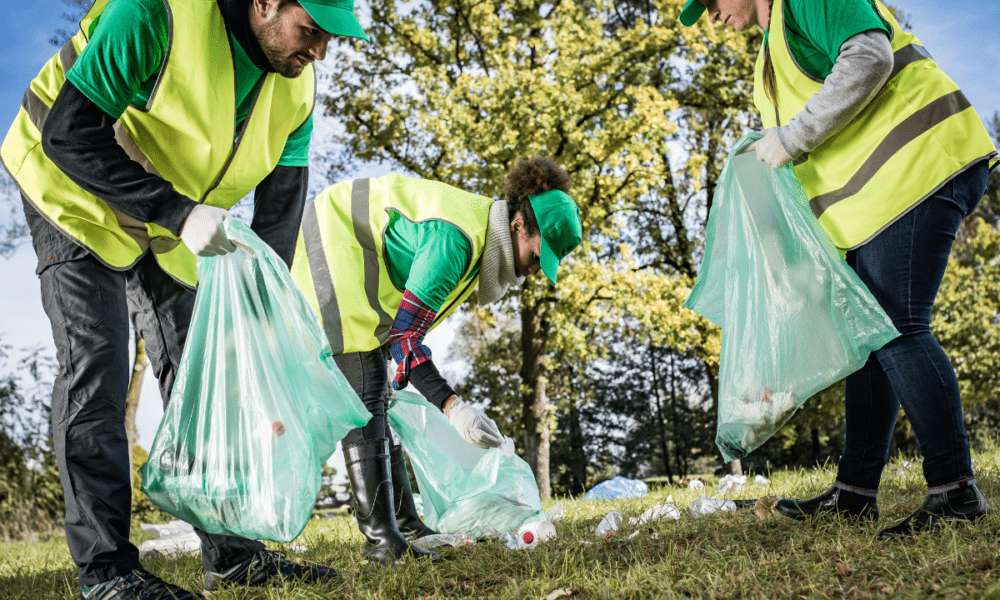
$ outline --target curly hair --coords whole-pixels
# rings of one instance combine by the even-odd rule
[[[539,231],[538,225],[531,206],[529,196],[533,196],[556,189],[569,193],[571,186],[571,177],[552,157],[535,156],[527,159],[518,159],[508,172],[505,179],[502,195],[509,204],[508,210],[511,222],[519,212],[523,215],[527,234],[532,236]]]

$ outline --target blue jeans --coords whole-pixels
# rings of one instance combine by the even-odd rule
[[[913,428],[923,456],[923,471],[930,491],[946,491],[973,478],[969,445],[964,426],[958,383],[952,365],[930,330],[931,309],[942,279],[958,227],[983,197],[988,173],[987,163],[983,160],[943,185],[939,190],[863,246],[846,254],[849,262],[899,330],[900,336],[870,356],[864,367],[846,379],[846,445],[838,466],[837,487],[873,496],[878,489],[898,411],[901,405]]]

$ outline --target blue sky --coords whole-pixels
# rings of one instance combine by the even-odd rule
[[[983,119],[987,119],[1000,108],[1000,3],[993,1],[969,3],[957,0],[898,0],[894,4],[910,15],[914,31],[940,65],[964,91]],[[59,0],[4,0],[0,9],[0,123],[4,133],[16,114],[25,88],[44,63],[57,49],[47,42],[57,28],[69,29],[69,24],[60,17],[68,8]],[[22,247],[12,258],[0,260],[0,295],[4,300],[4,308],[0,313],[0,338],[16,348],[39,345],[53,353],[50,327],[42,310],[37,280],[34,275],[34,255],[29,247]],[[148,449],[162,411],[152,376],[147,377],[140,406],[139,424],[141,444]],[[437,346],[433,338],[428,342],[444,354],[447,332],[439,328]]]

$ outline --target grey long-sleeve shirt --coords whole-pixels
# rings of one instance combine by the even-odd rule
[[[830,73],[821,88],[806,104],[803,110],[792,118],[788,124],[778,129],[778,136],[785,149],[793,159],[813,150],[849,123],[872,100],[887,81],[894,64],[893,52],[887,35],[883,31],[871,30],[853,36],[844,42]]]

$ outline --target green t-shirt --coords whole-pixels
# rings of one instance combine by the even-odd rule
[[[796,61],[804,70],[815,78],[823,80],[828,76],[844,42],[855,35],[870,30],[882,30],[889,34],[890,29],[876,11],[874,0],[785,0],[785,19],[788,32],[788,44]]]
[[[387,264],[390,278],[397,287],[409,291],[435,312],[440,310],[449,294],[459,283],[472,254],[471,242],[455,225],[435,220],[414,223],[404,218],[397,212],[391,211],[385,237]],[[478,272],[478,264],[467,278],[475,277]]]
[[[101,15],[91,26],[91,39],[65,77],[108,115],[119,118],[128,106],[144,107],[153,91],[169,46],[168,14],[163,0],[110,0]],[[238,132],[253,103],[254,91],[265,75],[250,59],[230,32],[229,37],[233,48],[237,106],[234,135]],[[308,156],[313,123],[311,114],[304,123],[288,137],[278,164],[283,166],[308,167]]]

